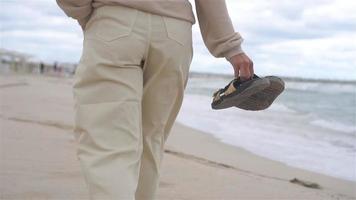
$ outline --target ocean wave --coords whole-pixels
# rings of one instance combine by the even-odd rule
[[[303,91],[315,91],[323,93],[352,93],[356,94],[356,86],[355,84],[347,83],[333,83],[313,82],[299,82],[289,81],[287,82],[286,83],[286,89],[298,90]]]
[[[356,125],[350,125],[342,124],[338,122],[333,121],[329,121],[321,119],[317,119],[310,122],[310,123],[317,126],[324,128],[329,129],[346,133],[350,134],[354,136],[356,136]]]
[[[268,109],[268,110],[278,112],[294,113],[298,112],[297,111],[292,109],[285,105],[280,103],[275,103],[271,105]]]
[[[345,134],[334,134],[333,132],[320,128],[314,124],[323,125],[328,124],[321,120],[317,120],[312,116],[307,114],[299,113],[282,104],[273,104],[269,109],[257,112],[245,111],[235,108],[224,109],[216,111],[211,109],[210,105],[211,101],[211,97],[193,94],[187,94],[184,99],[182,107],[177,117],[177,121],[191,127],[212,135],[225,143],[240,147],[259,155],[275,160],[283,162],[289,165],[349,180],[356,181],[354,157],[355,147],[355,137],[350,137]],[[346,128],[342,125],[338,125],[338,129],[353,131],[353,129]]]

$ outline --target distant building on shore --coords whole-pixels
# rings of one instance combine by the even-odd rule
[[[24,73],[47,74],[61,76],[69,76],[73,75],[77,65],[72,63],[60,62],[55,62],[51,63],[42,61],[29,54],[19,52],[0,48],[0,73]]]
[[[35,64],[32,59],[34,57],[28,54],[2,49],[0,49],[0,72],[3,73],[17,72],[22,73],[27,73],[32,72],[35,67],[36,64]]]

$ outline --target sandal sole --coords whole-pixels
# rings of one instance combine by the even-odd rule
[[[227,97],[222,97],[222,98],[221,102],[215,103],[213,102],[211,105],[212,108],[216,110],[219,109],[223,109],[236,106],[245,101],[251,96],[254,94],[258,93],[269,87],[270,83],[268,79],[262,78],[258,79],[260,80],[255,80],[244,90],[240,93],[236,94],[233,93],[226,96]]]
[[[267,78],[270,82],[270,86],[266,88],[260,92],[253,95],[245,101],[235,106],[237,107],[246,110],[256,111],[261,110],[267,109],[274,101],[284,90],[285,89],[285,85],[282,79],[279,78],[274,76],[267,76],[264,78]]]

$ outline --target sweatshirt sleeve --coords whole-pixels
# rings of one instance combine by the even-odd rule
[[[90,16],[93,9],[92,6],[92,1],[94,0],[56,0],[59,6],[65,13],[68,17],[71,17],[77,20],[82,27],[86,24],[87,21]]]
[[[239,33],[234,31],[234,28],[229,15],[226,5],[225,0],[195,0],[196,11],[203,40],[206,46],[211,54],[216,57],[224,57],[228,60],[233,56],[238,54],[243,53],[241,46],[243,39]]]

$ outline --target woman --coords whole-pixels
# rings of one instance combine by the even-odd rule
[[[57,0],[58,5],[62,8],[67,15],[79,21],[84,33],[83,52],[75,76],[73,91],[75,103],[75,131],[78,144],[77,153],[89,190],[91,199],[127,199],[147,200],[154,199],[159,184],[160,166],[162,160],[164,144],[167,138],[181,106],[184,91],[193,54],[192,41],[192,25],[196,22],[189,0],[145,0]],[[252,61],[243,52],[241,48],[242,38],[233,28],[224,0],[195,0],[197,15],[204,42],[213,56],[218,57],[224,57],[234,66],[235,76],[244,79],[249,79],[254,75]]]

